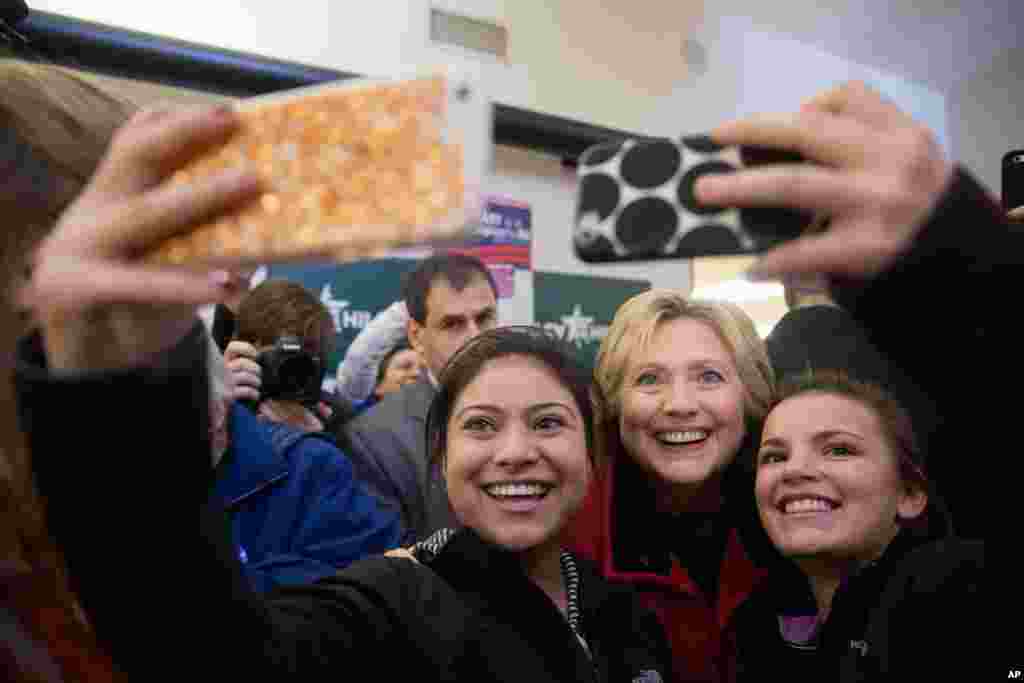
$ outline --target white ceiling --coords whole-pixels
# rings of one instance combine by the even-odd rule
[[[745,16],[758,26],[793,38],[854,62],[895,73],[945,92],[952,90],[958,82],[989,65],[1000,52],[1024,45],[1024,0],[974,0],[970,2],[947,0],[779,0],[768,2],[745,0],[709,0],[705,4],[706,16]]]
[[[716,15],[745,17],[763,29],[783,34],[837,56],[929,85],[947,93],[962,79],[989,65],[999,52],[1024,45],[1024,0],[760,0],[642,0],[638,3],[619,0],[591,0],[603,6],[625,6],[642,13],[644,3],[672,3],[680,6],[676,13],[689,12],[693,17],[705,16],[705,26],[713,26]],[[130,26],[138,5],[128,0],[106,0],[89,4],[91,9],[86,10],[73,0],[29,0],[29,5],[35,9],[65,13],[86,18],[103,15],[108,21],[118,15]],[[433,0],[431,4],[460,7],[478,7],[500,13],[499,7],[514,0]],[[697,29],[696,38],[728,40],[729,36],[708,36]],[[515,0],[515,5],[543,3],[550,0]]]

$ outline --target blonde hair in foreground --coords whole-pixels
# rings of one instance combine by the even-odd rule
[[[669,289],[652,289],[632,297],[621,305],[599,350],[596,363],[595,378],[601,393],[601,421],[617,418],[621,408],[621,392],[631,357],[648,346],[661,323],[679,319],[692,319],[702,322],[714,331],[732,356],[745,391],[744,407],[747,416],[760,420],[766,415],[774,396],[775,380],[765,345],[749,316],[736,304],[688,299],[682,292]]]
[[[0,210],[5,220],[3,254],[5,267],[17,272],[32,249],[49,233],[60,214],[82,190],[101,160],[115,131],[132,116],[136,108],[59,67],[23,62],[11,59],[0,59],[0,188]]]

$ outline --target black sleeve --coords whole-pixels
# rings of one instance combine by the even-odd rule
[[[205,639],[226,628],[220,614],[205,615],[199,604],[211,595],[236,596],[244,606],[247,593],[236,559],[232,557],[222,516],[204,505],[211,480],[208,391],[204,331],[200,323],[154,367],[97,373],[61,374],[48,372],[40,336],[29,337],[20,343],[15,377],[20,422],[31,452],[36,483],[45,501],[48,527],[63,552],[74,588],[102,643],[124,671],[151,674],[155,662],[167,658],[166,646],[184,630],[194,634],[202,654]],[[191,589],[197,602],[190,612],[183,609],[180,593]]]
[[[457,649],[450,645],[464,637],[465,613],[460,614],[454,592],[428,568],[412,560],[382,557],[374,557],[356,563],[334,576],[311,585],[284,588],[269,597],[267,605],[271,637],[264,640],[263,670],[294,676],[296,680],[337,680],[340,671],[377,673],[388,680],[430,679],[438,672],[450,672]]]
[[[865,327],[872,342],[929,397],[936,410],[935,427],[929,436],[928,467],[930,475],[950,509],[959,535],[982,538],[989,518],[981,474],[990,472],[1005,445],[985,439],[997,433],[1006,438],[1003,428],[1013,418],[995,397],[1000,385],[1015,386],[1021,374],[1011,342],[1017,315],[1007,307],[1007,293],[1016,290],[1010,273],[1019,273],[1024,254],[1024,232],[1009,225],[998,206],[967,172],[961,168],[912,247],[891,269],[867,283],[835,282],[834,295]]]
[[[228,307],[223,304],[217,304],[214,311],[213,321],[211,327],[211,335],[221,352],[223,354],[234,335],[236,326],[236,316]]]
[[[949,538],[920,548],[909,555],[901,571],[892,577],[884,589],[879,606],[870,618],[865,640],[869,646],[880,650],[875,654],[889,680],[945,680],[951,670],[967,665],[973,680],[984,680],[992,672],[1004,680],[1012,662],[1002,658],[1007,652],[999,647],[1001,625],[993,619],[992,605],[986,590],[983,542]],[[1020,651],[1018,638],[1014,635],[1015,651]]]

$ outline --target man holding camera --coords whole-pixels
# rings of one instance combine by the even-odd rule
[[[223,426],[228,448],[217,458],[212,498],[227,510],[240,557],[256,590],[268,590],[276,586],[313,582],[360,558],[388,550],[398,545],[400,528],[396,514],[379,506],[377,500],[356,480],[351,463],[322,428],[321,420],[313,413],[320,401],[320,388],[334,334],[333,323],[322,303],[301,285],[283,280],[267,280],[248,294],[239,306],[235,336],[224,355],[228,372],[227,418]]]

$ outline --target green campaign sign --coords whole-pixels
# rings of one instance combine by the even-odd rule
[[[619,306],[629,298],[650,288],[650,281],[622,279],[535,271],[533,280],[534,288],[534,315],[536,323],[572,345],[577,353],[578,359],[589,367],[593,367],[598,349]]]
[[[317,296],[331,314],[336,332],[335,351],[328,360],[328,377],[333,377],[350,344],[375,315],[400,298],[403,277],[419,263],[417,259],[386,258],[344,264],[302,265],[271,265],[267,277],[288,279],[303,285]]]

